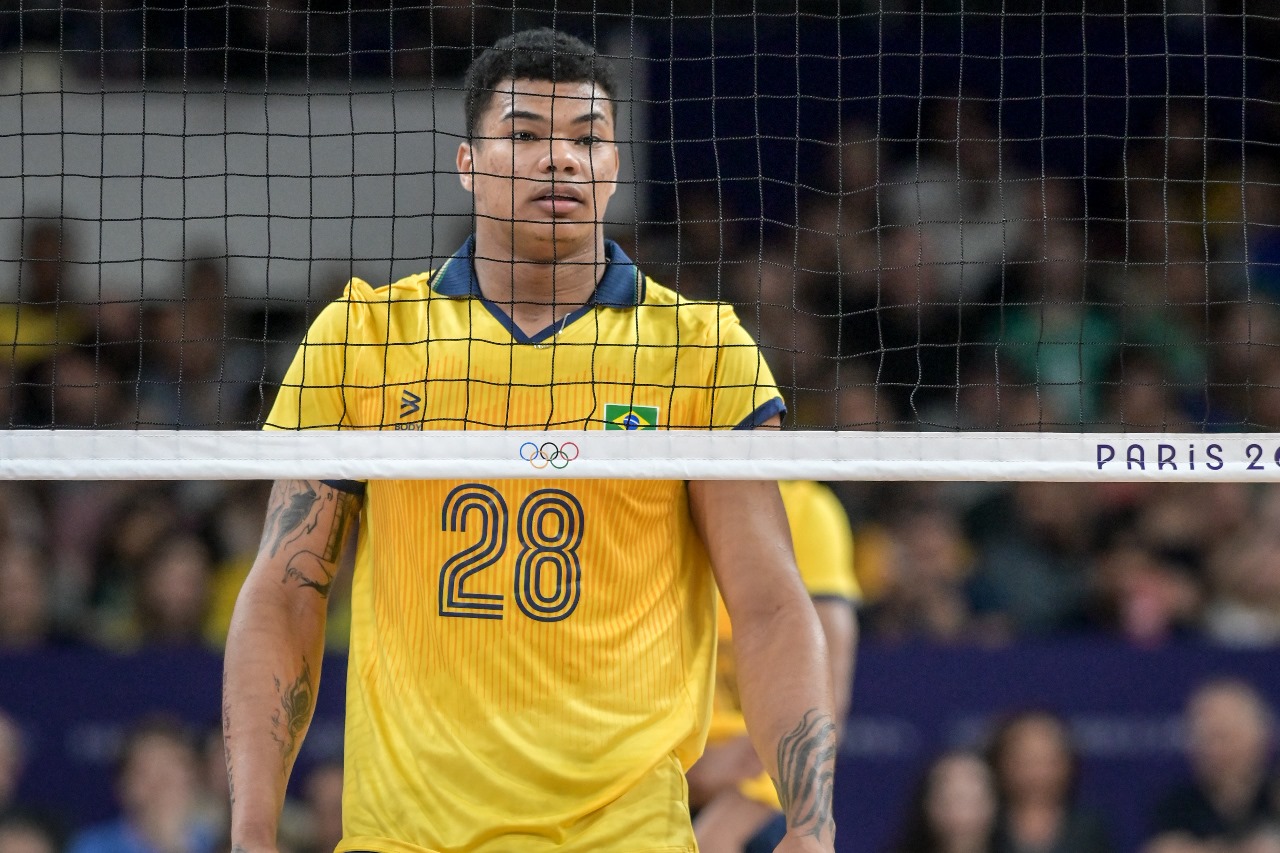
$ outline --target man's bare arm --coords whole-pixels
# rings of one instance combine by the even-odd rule
[[[320,676],[328,596],[341,559],[347,535],[359,509],[359,497],[316,481],[278,481],[273,488],[259,553],[237,599],[226,646],[223,691],[223,737],[231,795],[233,852],[273,850],[288,778],[311,719]]]
[[[776,482],[699,481],[689,483],[691,507],[712,560],[717,580],[734,628],[734,642],[740,693],[751,739],[776,785],[788,822],[788,839],[778,850],[831,850],[835,839],[831,807],[836,738],[828,659],[821,626],[796,569],[787,520]]]
[[[856,661],[856,654],[859,632],[855,605],[848,600],[831,598],[817,598],[814,603],[827,645],[832,679],[835,719],[838,733],[842,732],[850,706]]]

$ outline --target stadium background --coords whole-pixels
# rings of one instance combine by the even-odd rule
[[[614,233],[655,275],[689,293],[733,298],[767,346],[801,427],[1091,428],[1101,424],[1200,431],[1280,428],[1276,173],[1280,165],[1280,21],[1273,10],[1209,3],[1128,3],[1121,15],[1105,4],[1034,3],[928,4],[924,15],[873,5],[716,4],[716,9],[630,11],[598,2],[590,15],[563,1],[553,21],[626,55],[635,98],[635,184]],[[1158,795],[1186,772],[1180,711],[1191,688],[1214,675],[1239,674],[1280,703],[1273,649],[1280,635],[1280,493],[1244,484],[843,484],[836,486],[855,523],[866,602],[859,670],[837,793],[842,849],[883,851],[899,828],[912,780],[942,747],[981,744],[994,720],[1021,707],[1049,707],[1067,718],[1081,754],[1081,797],[1108,817],[1119,850],[1142,845]],[[351,216],[353,263],[310,261],[324,222],[296,225],[320,209],[226,208],[255,237],[212,245],[196,221],[154,223],[155,205],[114,206],[64,187],[99,166],[63,150],[53,210],[38,195],[46,179],[6,180],[8,282],[57,281],[68,327],[92,332],[29,364],[0,363],[0,421],[13,426],[256,426],[301,329],[351,271],[378,281],[449,253],[466,220],[429,217],[436,195],[430,160],[407,166],[423,186],[392,203],[398,237],[387,238],[386,173],[372,161],[366,213],[352,183],[308,184],[308,200],[336,220]],[[55,811],[71,832],[114,813],[110,769],[125,728],[152,711],[173,711],[202,732],[216,723],[220,640],[236,585],[256,544],[264,495],[262,484],[1,483],[0,708],[18,723],[27,749],[13,801]],[[553,15],[451,4],[395,12],[278,4],[215,8],[109,3],[84,14],[49,3],[0,12],[0,112],[11,120],[71,91],[158,99],[250,97],[269,122],[275,105],[334,97],[349,109],[352,164],[363,104],[397,92],[391,130],[421,137],[435,125],[413,110],[437,87],[455,86],[471,44]],[[932,167],[957,171],[942,140],[947,129],[998,153],[990,185],[1004,187],[1031,228],[1003,231],[999,254],[952,271],[904,226],[893,194]],[[1074,306],[1106,330],[1063,350],[1081,373],[1049,382],[1045,353],[1001,337],[1042,276],[1075,276]],[[340,753],[341,655],[328,661],[315,730],[299,763],[302,771]],[[8,131],[1,140],[5,176],[23,175],[21,159],[51,139]],[[1004,344],[1014,365],[996,384],[980,355]],[[257,177],[234,152],[213,173],[222,183]],[[904,282],[936,295],[897,304],[885,295]],[[842,241],[829,225],[838,188]],[[342,646],[338,595],[333,648]]]

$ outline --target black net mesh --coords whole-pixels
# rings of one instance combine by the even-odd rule
[[[255,428],[263,424],[284,371],[309,323],[353,275],[377,285],[440,265],[472,230],[470,198],[459,185],[454,158],[463,130],[461,75],[479,50],[514,30],[547,24],[585,38],[612,60],[620,77],[621,185],[609,209],[607,231],[647,274],[691,298],[731,301],[762,346],[800,428],[1201,431],[1280,428],[1280,146],[1280,9],[1241,0],[1170,2],[715,2],[397,3],[26,0],[0,9],[0,293],[0,427]]]

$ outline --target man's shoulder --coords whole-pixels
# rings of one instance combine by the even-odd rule
[[[327,304],[311,325],[309,340],[353,343],[385,340],[391,329],[401,327],[421,313],[424,305],[432,296],[430,282],[432,273],[426,272],[405,277],[389,284],[375,287],[359,277],[350,279],[339,296]]]
[[[640,302],[640,308],[649,311],[656,317],[675,319],[681,326],[692,326],[710,327],[727,322],[737,324],[738,319],[732,305],[723,302],[693,299],[684,296],[646,275]]]
[[[384,285],[375,286],[358,277],[351,278],[335,302],[345,304],[365,304],[412,301],[418,302],[431,294],[430,286],[434,271],[427,271],[410,275]]]

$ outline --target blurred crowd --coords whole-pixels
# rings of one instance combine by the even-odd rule
[[[846,0],[838,6],[797,6],[794,0],[724,0],[676,3],[627,0],[558,0],[552,5],[519,0],[289,0],[244,0],[226,4],[194,3],[189,0],[96,0],[72,3],[62,0],[28,0],[0,7],[0,51],[26,50],[29,59],[57,51],[64,71],[115,86],[160,79],[276,82],[309,79],[393,79],[415,81],[457,76],[470,61],[476,33],[501,33],[551,23],[593,36],[593,40],[631,39],[647,30],[660,38],[670,34],[673,19],[707,19],[714,12],[729,27],[753,14],[778,18],[796,15],[798,10],[899,23],[911,15],[1007,15],[1080,14],[1081,0]],[[1192,31],[1220,18],[1224,26],[1236,28],[1242,0],[1126,0],[1125,15],[1173,15],[1175,26]],[[1257,38],[1265,42],[1267,21],[1259,15]]]
[[[1111,853],[1115,848],[1106,806],[1082,800],[1080,759],[1066,721],[1047,710],[1019,711],[997,722],[985,744],[964,745],[934,758],[925,769],[905,813],[898,838],[887,853]],[[1276,728],[1272,710],[1252,686],[1242,681],[1223,679],[1204,683],[1190,696],[1185,713],[1187,776],[1157,795],[1142,853],[1270,853],[1280,848],[1280,790],[1270,762]]]
[[[106,822],[84,826],[70,815],[24,804],[14,796],[26,763],[18,729],[0,710],[0,853],[227,853],[230,848],[230,796],[220,728],[195,733],[176,718],[160,715],[143,717],[124,735],[113,770],[113,788],[119,816]],[[306,769],[285,808],[280,831],[279,853],[332,853],[342,835],[341,820],[342,762],[333,760],[315,763]]]
[[[1092,802],[1080,792],[1088,784],[1069,721],[1050,710],[1032,707],[992,720],[978,741],[956,745],[921,766],[915,790],[897,808],[897,834],[875,853],[1115,853],[1119,848],[1113,835],[1116,811],[1127,804]],[[112,774],[117,816],[101,823],[75,823],[74,816],[24,803],[16,794],[28,760],[16,725],[0,711],[0,853],[226,853],[229,848],[229,791],[219,730],[193,732],[171,717],[149,716],[138,721],[123,737]],[[1133,798],[1152,804],[1140,853],[1276,853],[1280,848],[1280,782],[1272,763],[1277,728],[1273,710],[1252,684],[1231,677],[1203,681],[1189,696],[1183,715],[1185,756],[1181,777],[1159,792],[1131,791]],[[341,838],[341,760],[325,760],[304,768],[285,805],[279,844],[280,853],[329,853]]]

